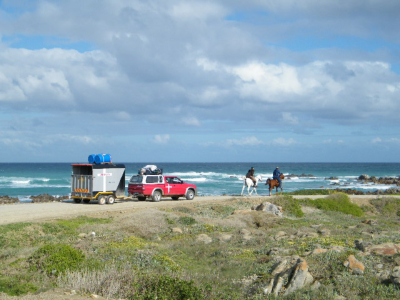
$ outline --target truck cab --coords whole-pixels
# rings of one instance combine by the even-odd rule
[[[141,174],[132,176],[129,182],[128,189],[128,194],[129,196],[138,198],[139,201],[143,201],[150,197],[154,201],[160,201],[162,197],[170,197],[174,200],[178,200],[180,197],[184,197],[188,200],[192,200],[197,193],[197,188],[195,185],[186,183],[182,180],[175,176],[153,175],[139,175]]]

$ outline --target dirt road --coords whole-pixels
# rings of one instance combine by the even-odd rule
[[[30,222],[69,218],[76,217],[84,215],[89,216],[100,216],[104,217],[110,215],[148,208],[179,206],[186,204],[191,204],[207,202],[223,202],[235,197],[240,197],[242,196],[202,196],[190,201],[184,200],[175,201],[170,199],[164,199],[159,202],[128,200],[120,200],[112,205],[99,205],[95,203],[85,204],[77,204],[71,201],[46,203],[27,203],[0,205],[0,225],[21,222]],[[378,197],[373,195],[364,195],[360,196],[349,196],[351,201],[359,205],[367,205],[369,200]],[[248,198],[258,199],[259,197],[260,201],[268,201],[269,196],[252,196]],[[295,198],[320,198],[324,196],[295,196]],[[242,197],[247,198],[247,196]]]

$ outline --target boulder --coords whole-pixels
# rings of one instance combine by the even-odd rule
[[[308,266],[307,262],[303,259],[298,257],[294,257],[290,258],[286,257],[281,259],[274,267],[274,269],[271,274],[275,277],[270,281],[268,285],[264,290],[264,294],[272,294],[272,293],[276,296],[283,294],[283,295],[287,295],[312,283],[314,279],[312,275],[308,272]]]
[[[171,229],[172,233],[182,234],[183,232],[181,228],[177,227]]]
[[[282,207],[276,205],[269,202],[266,202],[261,204],[256,207],[255,208],[256,211],[263,211],[281,217],[283,216]]]
[[[390,279],[392,283],[398,286],[400,286],[400,267],[398,266],[396,266],[393,270],[390,276]]]
[[[364,273],[365,269],[365,267],[362,262],[358,261],[355,257],[354,255],[350,255],[347,260],[347,261],[344,262],[344,266],[348,268],[351,273],[357,275],[361,275]]]
[[[199,242],[201,242],[205,244],[210,244],[212,242],[212,238],[210,237],[206,234],[201,234],[199,235],[198,235],[196,240]]]
[[[364,252],[368,252],[372,254],[386,256],[392,256],[398,253],[400,253],[400,244],[388,243],[384,243],[382,244],[366,246]]]
[[[286,290],[285,295],[287,295],[312,283],[314,279],[312,275],[310,274],[308,270],[308,266],[307,262],[303,259],[299,259],[297,263],[294,267],[294,270],[293,275],[290,281]]]

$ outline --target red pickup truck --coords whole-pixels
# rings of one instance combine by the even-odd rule
[[[175,176],[153,175],[135,175],[130,178],[128,188],[128,192],[129,196],[136,197],[141,201],[145,201],[148,197],[157,202],[160,201],[162,197],[170,197],[174,200],[178,200],[180,197],[184,197],[188,200],[192,200],[197,193],[197,187],[192,184],[185,183],[179,178]]]

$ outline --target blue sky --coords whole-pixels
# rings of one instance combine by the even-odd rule
[[[0,6],[0,162],[85,162],[89,154],[110,153],[115,161],[126,162],[399,162],[400,144],[400,32],[400,0],[350,0],[342,3],[332,0],[229,1],[159,0],[82,0],[2,0]]]

